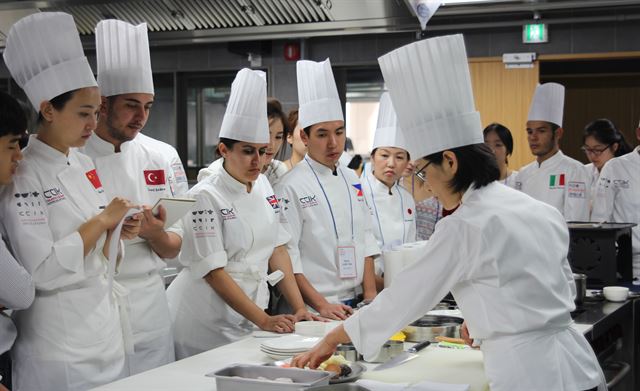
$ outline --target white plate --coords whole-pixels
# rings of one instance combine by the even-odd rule
[[[263,351],[264,354],[273,359],[278,360],[284,360],[291,359],[291,358],[296,355],[282,355],[266,352]]]
[[[320,337],[309,337],[292,334],[277,338],[266,340],[261,343],[261,346],[273,351],[288,352],[294,351],[295,352],[310,350],[314,346],[320,341]]]
[[[283,351],[272,350],[261,347],[260,350],[266,353],[270,353],[278,355],[294,355],[308,351],[309,350],[291,351],[287,351],[283,352]]]

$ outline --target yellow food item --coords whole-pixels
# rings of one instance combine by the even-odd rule
[[[399,331],[392,336],[391,335],[390,340],[397,341],[403,341],[403,343],[406,339],[406,334],[401,331]]]
[[[343,356],[339,355],[334,355],[322,363],[318,366],[318,369],[323,370],[330,370],[326,368],[331,364],[335,364],[338,368],[342,364],[350,364],[350,362],[346,360]],[[337,373],[340,373],[340,370],[338,369]]]

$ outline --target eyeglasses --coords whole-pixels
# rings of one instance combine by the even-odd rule
[[[421,169],[414,171],[414,175],[423,182],[426,182],[427,180],[426,176],[426,172],[424,172],[426,169],[432,162],[430,161],[431,162],[427,162]]]
[[[584,145],[580,148],[585,154],[589,154],[591,155],[598,156],[608,149],[609,149],[612,144],[609,144],[604,147],[600,149],[592,148],[587,147],[589,146]]]

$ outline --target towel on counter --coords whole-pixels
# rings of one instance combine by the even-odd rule
[[[422,381],[418,383],[411,385],[407,383],[387,383],[371,380],[360,379],[355,383],[369,389],[371,391],[470,391],[470,386],[466,384],[451,384],[427,381]]]

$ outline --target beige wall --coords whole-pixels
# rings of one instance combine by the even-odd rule
[[[510,129],[514,139],[514,152],[509,161],[510,168],[517,170],[522,166],[532,161],[534,157],[530,152],[526,138],[525,126],[530,102],[539,78],[539,68],[536,61],[533,68],[506,69],[500,57],[493,58],[473,58],[469,60],[470,70],[473,86],[476,106],[480,113],[483,126],[486,126],[493,122],[498,122]]]

